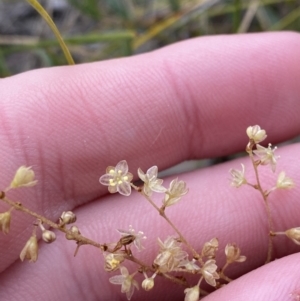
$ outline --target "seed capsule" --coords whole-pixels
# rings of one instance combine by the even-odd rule
[[[60,224],[64,225],[69,224],[76,222],[76,216],[73,212],[69,211],[65,212],[63,212],[60,218]]]
[[[55,233],[49,230],[44,230],[42,234],[42,239],[47,243],[51,243],[55,241],[56,240],[56,236]]]

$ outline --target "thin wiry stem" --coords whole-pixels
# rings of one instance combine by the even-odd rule
[[[11,206],[16,210],[21,211],[30,215],[36,218],[37,219],[41,220],[41,222],[48,225],[53,228],[65,233],[66,234],[70,237],[71,237],[79,243],[84,244],[88,244],[101,249],[104,247],[100,244],[79,234],[73,232],[64,227],[63,227],[58,224],[53,222],[47,218],[31,210],[24,206],[19,202],[15,202],[11,200],[6,197],[4,192],[1,192],[0,199],[1,199],[6,203]]]
[[[192,246],[186,239],[184,236],[173,223],[166,215],[164,211],[156,205],[150,197],[143,192],[143,190],[136,186],[132,184],[130,185],[136,190],[143,196],[146,198],[146,199],[158,212],[167,222],[174,230],[178,235],[180,240],[189,248],[192,253],[194,258],[197,259],[198,259],[201,257],[195,250]]]
[[[2,190],[0,193],[0,199],[11,207],[8,211],[12,211],[14,209],[22,212],[36,218],[38,220],[54,229],[55,229],[64,233],[73,240],[77,242],[77,247],[75,253],[76,254],[79,246],[86,245],[91,245],[101,250],[110,253],[114,253],[107,246],[107,244],[101,244],[94,241],[80,234],[75,233],[62,226],[39,214],[22,205],[20,202],[15,202],[6,197],[5,193]],[[140,266],[144,269],[152,272],[156,272],[156,269],[148,265],[139,259],[135,257],[131,254],[125,254],[124,258],[130,261],[135,263]],[[166,274],[158,273],[159,276],[166,278],[173,282],[181,285],[187,287],[187,283],[186,282],[171,275]],[[36,226],[34,229],[36,232]]]
[[[258,165],[256,164],[252,150],[252,146],[250,152],[248,152],[255,172],[256,182],[257,180],[257,185],[255,185],[255,188],[259,191],[262,196],[266,210],[267,214],[268,221],[269,233],[274,231],[273,230],[273,223],[270,206],[267,197],[262,188],[259,177],[258,169]],[[270,262],[272,258],[273,246],[273,236],[269,235],[268,245],[268,249],[267,258],[265,263],[269,263]]]

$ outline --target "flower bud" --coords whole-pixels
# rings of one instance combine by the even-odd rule
[[[120,242],[123,246],[131,244],[135,239],[135,236],[130,234],[122,237],[121,236]]]
[[[73,225],[70,229],[71,232],[75,234],[80,235],[81,233],[78,228],[77,226]],[[66,237],[68,240],[72,240],[74,239],[73,235],[67,233],[66,236]]]
[[[255,144],[261,142],[266,139],[267,135],[266,136],[266,131],[260,128],[260,126],[256,125],[254,126],[249,126],[246,131],[247,134],[250,140],[252,140]]]
[[[0,232],[1,230],[4,234],[8,234],[10,229],[11,213],[10,211],[6,211],[8,212],[1,213],[0,216]]]
[[[27,240],[26,244],[20,254],[20,258],[23,262],[25,258],[31,262],[36,262],[38,258],[38,244],[37,239],[35,235],[32,235],[28,241]]]
[[[216,258],[215,257],[216,253],[218,249],[219,243],[217,238],[212,238],[208,243],[207,241],[204,245],[201,253],[202,257],[206,257],[210,259]]]
[[[66,225],[66,224],[70,224],[76,222],[76,216],[73,212],[69,211],[65,212],[63,212],[60,218],[60,220],[61,224]]]
[[[55,233],[49,230],[44,230],[42,234],[42,239],[47,243],[51,243],[55,241],[56,240],[56,236]]]
[[[276,188],[281,189],[290,189],[294,187],[295,186],[294,182],[291,178],[287,177],[284,171],[281,171],[278,176],[276,184]]]
[[[34,180],[35,175],[33,169],[32,171],[31,167],[21,166],[16,172],[14,178],[11,183],[10,186],[10,188],[29,187],[36,185],[37,181],[38,180]]]
[[[285,232],[286,236],[292,240],[294,240],[292,241],[298,245],[300,245],[300,227],[296,227],[298,228],[292,228],[286,231]]]
[[[200,290],[199,286],[198,285],[194,286],[195,287],[185,289],[184,292],[186,295],[184,301],[197,301],[199,300]]]
[[[147,291],[151,290],[154,286],[154,279],[152,278],[147,278],[143,280],[142,285],[143,289]]]

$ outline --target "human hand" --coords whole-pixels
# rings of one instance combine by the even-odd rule
[[[135,175],[138,166],[144,170],[156,164],[160,171],[186,159],[223,156],[244,150],[247,140],[245,129],[250,125],[258,124],[267,131],[269,141],[275,144],[300,134],[300,102],[299,35],[292,33],[270,33],[233,36],[207,37],[175,44],[157,51],[133,57],[69,67],[60,67],[29,72],[0,81],[1,101],[1,187],[5,188],[12,178],[16,169],[22,165],[33,166],[39,183],[36,187],[11,192],[11,198],[56,221],[63,210],[75,210],[78,219],[76,223],[83,234],[100,242],[110,242],[118,239],[117,229],[125,229],[131,224],[138,230],[144,231],[147,237],[146,249],[139,255],[150,263],[157,249],[156,239],[172,235],[173,231],[145,201],[135,192],[128,198],[117,195],[107,195],[107,188],[100,185],[98,180],[108,166],[126,158],[130,169]],[[207,297],[206,301],[225,300],[252,300],[261,301],[289,300],[289,295],[299,288],[299,254],[287,256],[252,272],[264,263],[267,250],[267,220],[262,201],[254,190],[246,187],[236,190],[229,186],[228,169],[239,167],[242,161],[250,173],[251,165],[247,157],[208,168],[180,175],[180,179],[187,182],[189,192],[180,203],[168,210],[169,216],[197,249],[206,241],[218,236],[220,243],[220,254],[227,242],[236,242],[247,257],[247,262],[228,268],[229,276],[235,277],[249,273]],[[32,230],[33,219],[18,212],[13,212],[10,235],[0,235],[0,300],[26,301],[39,300],[79,301],[86,300],[126,300],[119,287],[109,284],[108,279],[111,275],[103,271],[103,258],[98,249],[88,246],[81,247],[77,256],[73,258],[75,243],[65,241],[62,234],[58,234],[57,241],[50,245],[40,244],[39,260],[34,264],[21,263],[18,257]],[[276,230],[299,226],[299,177],[300,171],[299,144],[279,147],[277,154],[282,155],[277,168],[287,172],[296,182],[296,188],[283,194],[277,192],[270,198]],[[133,300],[184,300],[183,289],[157,277],[154,290],[134,292]],[[276,259],[298,251],[300,247],[281,237],[274,239]],[[267,181],[271,174],[262,169]],[[1,203],[1,213],[8,207]]]

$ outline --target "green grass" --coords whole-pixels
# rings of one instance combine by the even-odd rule
[[[151,50],[184,39],[196,36],[243,32],[255,32],[279,30],[289,30],[300,31],[300,0],[210,0],[206,1],[188,0],[91,0],[69,0],[70,6],[64,14],[58,15],[54,12],[48,12],[53,19],[77,63],[87,62],[115,57],[126,56]],[[33,31],[27,35],[17,32],[7,35],[4,31],[0,37],[0,76],[3,77],[30,69],[30,64],[22,65],[19,60],[15,66],[11,57],[17,53],[22,54],[30,52],[31,57],[37,57],[39,64],[32,64],[35,68],[60,64],[66,64],[65,60],[56,57],[63,55],[53,34],[40,16],[33,16],[22,21],[27,28],[34,17],[45,33],[37,34]],[[9,9],[13,9],[12,4]]]

